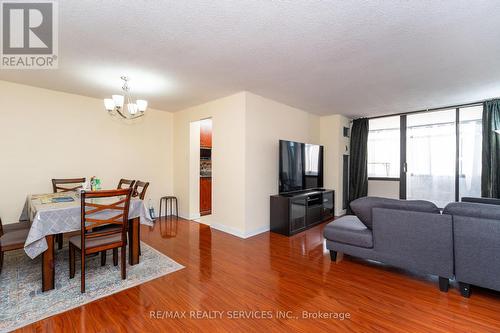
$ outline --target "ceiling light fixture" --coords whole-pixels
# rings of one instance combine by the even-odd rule
[[[146,100],[135,100],[132,96],[130,92],[130,88],[128,85],[129,78],[126,76],[121,76],[121,78],[124,82],[122,87],[123,95],[116,94],[109,98],[104,99],[104,105],[109,114],[113,116],[119,115],[124,119],[135,119],[144,116],[148,103]],[[126,103],[126,109],[124,107]]]

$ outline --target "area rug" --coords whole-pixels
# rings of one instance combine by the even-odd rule
[[[141,242],[142,253],[139,264],[133,266],[127,265],[127,279],[122,281],[119,266],[113,266],[111,251],[108,251],[107,262],[105,266],[100,266],[100,256],[88,257],[86,261],[86,293],[80,294],[80,259],[77,253],[76,273],[73,279],[69,280],[69,253],[67,243],[62,250],[56,251],[56,274],[55,289],[47,292],[41,292],[41,256],[31,260],[22,250],[6,252],[2,273],[0,275],[0,332],[8,332],[48,317],[57,314],[138,285],[176,271],[184,267],[146,244]]]

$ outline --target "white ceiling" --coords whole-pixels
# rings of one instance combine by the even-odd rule
[[[119,91],[121,86],[119,76],[126,72],[131,78],[131,86],[136,95],[149,99],[151,107],[173,111],[245,90],[321,115],[339,113],[351,116],[378,115],[480,100],[500,95],[500,1],[464,0],[361,1],[259,0],[120,1],[116,0],[86,1],[59,1],[60,15],[59,70],[0,71],[0,79],[101,98]]]

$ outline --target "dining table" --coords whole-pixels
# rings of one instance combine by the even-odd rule
[[[55,286],[55,235],[81,231],[81,200],[78,192],[61,192],[46,194],[28,194],[20,219],[22,221],[31,221],[31,226],[24,247],[26,254],[33,259],[42,254],[42,291],[52,290]],[[143,200],[133,197],[130,202],[129,209],[129,223],[128,227],[129,245],[129,265],[135,265],[139,263],[139,228],[141,224],[153,226],[153,221]],[[106,204],[111,198],[97,198],[94,203]],[[113,215],[112,211],[101,213]]]

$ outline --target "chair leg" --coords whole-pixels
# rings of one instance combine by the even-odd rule
[[[118,265],[118,248],[114,248],[113,251],[113,265],[116,266]]]
[[[469,298],[471,293],[470,286],[470,284],[459,282],[459,286],[460,292],[463,297]]]
[[[106,265],[106,261],[107,251],[105,250],[103,251],[101,251],[101,266],[105,266]]]
[[[71,243],[69,246],[69,263],[70,279],[74,278],[75,274],[75,248]]]
[[[332,250],[330,250],[330,255],[331,261],[336,261],[337,257],[337,252]]]
[[[439,277],[439,287],[440,291],[444,292],[448,292],[449,286],[449,278]]]
[[[126,246],[122,246],[121,249],[121,275],[122,279],[126,279]],[[118,250],[117,247],[116,250]]]
[[[3,265],[4,257],[4,252],[2,251],[0,251],[0,273],[1,275]]]
[[[176,218],[177,220],[179,216],[178,215],[178,202],[177,198],[175,198],[176,212]]]
[[[81,293],[85,293],[85,258],[86,256],[84,251],[82,251],[81,254]]]
[[[61,250],[63,246],[63,234],[61,233],[56,235],[56,239],[58,244],[58,249]]]
[[[159,212],[159,213],[158,217],[161,218],[162,214],[161,216],[162,210],[162,201],[164,200],[160,199]]]

